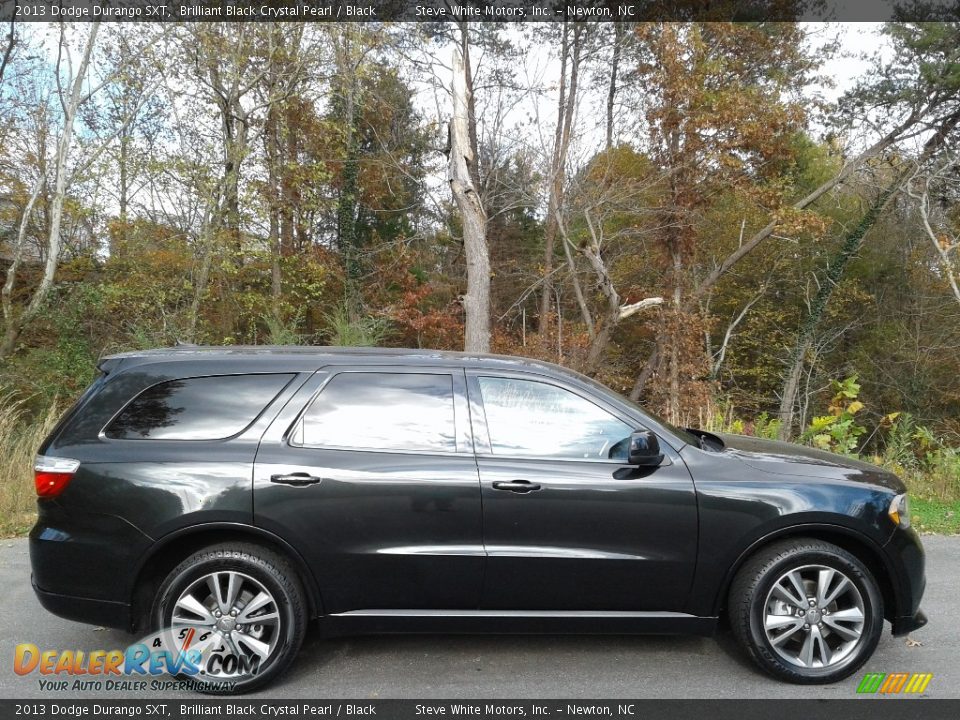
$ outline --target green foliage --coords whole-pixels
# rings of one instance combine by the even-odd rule
[[[841,381],[831,380],[832,397],[828,415],[814,417],[802,438],[821,449],[848,455],[855,454],[861,437],[865,434],[866,428],[857,421],[856,416],[865,406],[858,399],[861,388],[856,374]]]
[[[270,345],[296,345],[301,344],[303,340],[303,336],[298,330],[301,323],[301,317],[296,317],[286,322],[272,314],[263,316],[263,322],[267,329],[266,343]]]
[[[82,286],[65,290],[53,296],[35,321],[36,329],[41,331],[45,340],[42,344],[32,345],[7,360],[0,368],[0,383],[27,403],[27,409],[40,413],[45,412],[57,398],[74,398],[95,378],[98,355],[90,326],[102,308],[102,297],[96,287]]]
[[[763,412],[756,416],[752,421],[737,417],[734,413],[732,404],[728,403],[724,409],[716,409],[712,412],[707,414],[705,418],[701,417],[700,428],[711,432],[750,436],[767,439],[776,440],[781,423],[778,419],[770,417],[768,413]]]
[[[0,397],[0,457],[4,458],[0,466],[0,537],[24,534],[34,522],[36,510],[36,497],[33,472],[33,462],[37,449],[47,434],[51,431],[59,416],[59,409],[56,403],[51,403],[42,414],[31,421],[24,402],[15,400],[10,394]]]
[[[342,304],[325,316],[328,327],[326,334],[328,344],[336,346],[367,347],[381,345],[390,333],[390,323],[386,319],[369,316],[363,316],[356,318],[352,318],[346,304]]]

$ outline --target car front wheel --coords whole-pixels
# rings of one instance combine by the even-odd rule
[[[883,625],[882,597],[876,581],[867,567],[854,555],[831,543],[813,539],[794,539],[769,546],[750,559],[738,573],[731,587],[728,604],[731,628],[738,641],[759,666],[776,677],[799,684],[824,684],[838,681],[852,674],[868,660],[877,646]]]

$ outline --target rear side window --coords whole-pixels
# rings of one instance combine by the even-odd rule
[[[141,392],[107,427],[104,434],[111,439],[199,440],[224,439],[237,434],[249,426],[292,379],[293,374],[256,374],[246,375],[213,376],[181,379],[159,383]]]
[[[401,450],[432,452],[456,452],[453,383],[450,374],[350,372],[338,374],[330,380],[305,413],[291,440],[291,444],[307,447],[338,447],[354,449]]]

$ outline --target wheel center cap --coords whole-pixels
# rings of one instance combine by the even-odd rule
[[[817,608],[810,608],[806,614],[806,619],[808,623],[813,624],[819,623],[821,619],[821,611]]]
[[[236,619],[232,617],[221,617],[217,622],[217,627],[219,631],[225,632],[229,632],[233,630],[236,624]]]

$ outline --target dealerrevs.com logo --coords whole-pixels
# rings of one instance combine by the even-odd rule
[[[235,652],[222,643],[219,634],[198,628],[179,627],[156,633],[123,649],[67,650],[43,649],[32,643],[19,643],[14,650],[14,672],[21,676],[37,675],[41,691],[108,691],[131,692],[146,690],[196,689],[202,686],[207,689],[232,690],[236,683],[258,674],[260,657]]]
[[[898,673],[869,673],[864,676],[857,688],[857,693],[866,694],[923,694],[933,678],[933,673],[912,673],[900,672]]]

